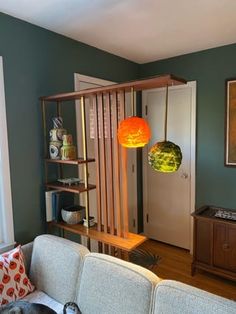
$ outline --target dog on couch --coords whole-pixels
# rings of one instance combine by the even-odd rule
[[[3,306],[0,306],[0,314],[57,314],[54,310],[45,305],[36,303],[31,303],[27,301],[15,301]],[[81,312],[77,304],[73,302],[70,302],[66,303],[63,309],[63,314],[71,313],[77,314],[81,314]]]
[[[42,304],[32,303],[25,301],[15,301],[0,307],[0,314],[40,314],[38,313],[47,314],[56,314],[56,312],[47,306]]]

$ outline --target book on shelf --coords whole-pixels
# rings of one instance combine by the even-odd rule
[[[74,194],[69,192],[61,191],[57,191],[57,193],[52,194],[52,203],[54,215],[54,220],[58,222],[58,221],[62,221],[61,210],[63,208],[74,205]]]
[[[52,195],[57,192],[59,191],[57,190],[49,190],[51,191],[46,191],[45,193],[45,197],[46,213],[46,221],[49,222],[53,220],[54,220],[53,213],[52,199]]]
[[[54,221],[60,221],[62,220],[61,213],[61,209],[68,206],[72,206],[74,203],[74,194],[72,193],[56,190],[52,190],[50,191],[46,191],[45,193],[46,207],[46,220],[47,222]]]

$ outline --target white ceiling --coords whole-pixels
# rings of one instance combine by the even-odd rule
[[[133,61],[140,63],[144,63],[219,46],[236,42],[236,0],[7,0],[0,0],[0,11],[45,28]]]

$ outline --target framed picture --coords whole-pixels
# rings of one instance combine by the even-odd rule
[[[226,166],[236,166],[236,79],[231,79],[226,81],[226,147],[225,162]]]

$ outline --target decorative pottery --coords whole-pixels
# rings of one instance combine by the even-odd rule
[[[74,205],[62,209],[61,212],[62,217],[63,221],[64,221],[69,224],[76,224],[83,221],[83,220],[85,216],[85,207],[78,205]]]
[[[61,159],[64,160],[71,160],[76,159],[76,148],[73,144],[72,135],[70,134],[66,134],[68,135],[63,135],[63,146],[61,148]]]
[[[52,159],[60,159],[60,150],[62,146],[62,142],[60,141],[50,141],[49,146],[49,151],[51,160]]]
[[[53,159],[61,159],[60,152],[62,145],[62,141],[63,135],[64,135],[68,132],[62,127],[63,122],[61,117],[56,117],[52,119],[53,121],[53,129],[50,130],[49,135],[50,136],[49,149],[50,158]]]
[[[93,216],[89,216],[89,227],[91,227],[95,225],[95,218]],[[83,225],[86,227],[88,227],[88,223],[85,217],[83,220]]]

